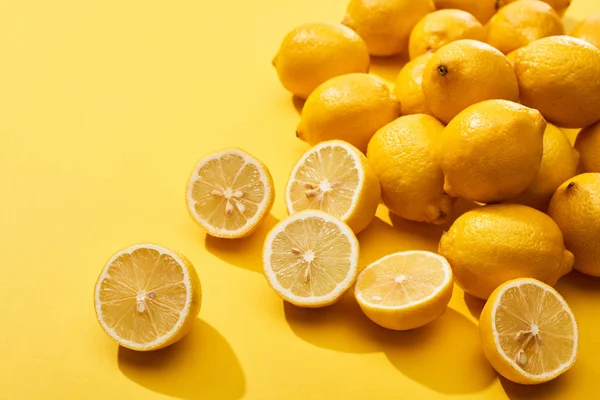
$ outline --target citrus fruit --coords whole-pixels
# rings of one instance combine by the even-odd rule
[[[600,121],[581,130],[577,136],[575,143],[575,147],[579,152],[581,156],[581,162],[580,166],[583,172],[600,172]]]
[[[566,247],[575,255],[575,269],[583,273],[593,276],[600,277],[600,243],[598,239],[600,235],[600,173],[585,173],[569,179],[557,189],[551,200],[548,213],[558,225],[564,234]]]
[[[278,295],[286,301],[298,306],[312,308],[327,306],[334,303],[353,285],[357,275],[359,244],[352,230],[342,221],[319,210],[306,210],[293,215],[282,221],[270,231],[265,241],[263,257],[264,273],[269,284]]]
[[[372,221],[381,199],[380,184],[372,168],[363,154],[353,146],[343,141],[335,140],[320,143],[305,153],[296,164],[293,169],[286,188],[286,200],[287,210],[291,214],[308,209],[315,209],[320,210],[340,219],[350,226],[355,233],[362,231]]]
[[[486,26],[487,36],[487,43],[504,53],[507,54],[536,40],[545,37],[564,34],[564,30],[560,16],[556,12],[549,4],[536,0],[523,0],[512,3],[501,8],[492,18]]]
[[[562,17],[566,11],[571,4],[572,0],[541,0],[548,4]],[[524,0],[497,0],[500,6],[501,6],[515,2],[522,1]]]
[[[590,125],[600,119],[600,50],[587,42],[583,40],[565,36],[553,36],[537,40],[509,54],[509,58],[513,64],[519,83],[521,104],[538,109],[548,121],[558,126],[568,128],[580,128]]]
[[[366,43],[352,30],[342,24],[310,23],[299,26],[286,35],[273,62],[280,80],[284,87],[297,96],[305,98],[320,84],[333,77],[354,72],[367,72],[370,64],[370,59]]]
[[[156,350],[174,343],[181,339],[191,328],[200,308],[202,296],[200,281],[190,261],[181,255],[162,247],[149,244],[139,244],[118,252],[107,262],[99,277],[94,290],[94,302],[97,318],[104,331],[121,346],[140,351]]]
[[[458,218],[442,237],[439,244],[439,254],[447,258],[452,268],[457,283],[465,292],[485,300],[500,285],[509,280],[522,277],[531,277],[552,285],[556,284],[557,280],[570,271],[573,264],[573,254],[565,249],[563,236],[557,224],[547,215],[530,207],[514,204],[501,204],[484,206],[467,212]]]
[[[411,60],[423,54],[436,51],[441,47],[451,42],[461,39],[467,39],[484,40],[484,34],[483,26],[474,16],[465,11],[454,9],[446,9],[433,12],[423,17],[412,30],[409,40],[409,55]]]
[[[393,93],[399,101],[401,105],[401,113],[405,115],[421,113],[432,114],[426,103],[422,85],[423,72],[428,60],[432,57],[432,53],[427,53],[413,59],[403,66],[398,75]]]
[[[498,287],[490,297],[482,311],[479,324],[481,342],[485,356],[498,373],[507,379],[520,384],[538,384],[552,380],[567,371],[575,362],[578,351],[578,327],[572,311],[562,296],[550,286],[531,278],[522,278],[509,281]]]
[[[447,123],[460,112],[471,105],[489,99],[502,99],[518,101],[519,95],[517,79],[509,61],[501,52],[487,44],[475,40],[463,39],[448,44],[439,49],[428,62],[423,73],[423,89],[427,104],[435,116],[443,122]]]
[[[186,200],[188,209],[193,219],[200,225],[205,228],[210,235],[222,238],[239,238],[247,236],[254,232],[264,218],[268,215],[274,200],[274,188],[271,176],[266,166],[254,157],[241,149],[228,149],[211,155],[201,160],[194,169],[189,180],[186,193]]]
[[[493,16],[497,9],[498,5],[498,0],[434,0],[437,9],[458,9],[466,11],[470,13],[475,17],[483,24],[484,24]]]
[[[445,222],[449,219],[454,201],[443,193],[443,175],[434,153],[434,144],[440,137],[444,128],[442,124],[433,117],[425,114],[414,114],[401,117],[379,129],[369,143],[367,154],[370,163],[381,184],[383,201],[390,211],[405,219],[440,224]]]
[[[455,117],[445,128],[436,145],[439,162],[445,177],[444,189],[451,197],[463,197],[470,200],[483,203],[499,202],[515,197],[530,186],[539,170],[543,152],[543,134],[547,123],[538,111],[510,101],[502,100],[488,100],[470,106]]]
[[[452,295],[453,287],[452,271],[447,261],[437,254],[425,251],[406,251],[385,256],[366,267],[358,276],[355,287],[355,298],[366,316],[377,324],[388,329],[405,330],[421,327],[435,320],[444,313]]]
[[[373,76],[366,74],[347,74],[329,80],[318,87],[308,98],[303,108],[300,123],[297,129],[297,136],[301,139],[312,145],[325,141],[335,139],[345,140],[356,147],[361,151],[365,153],[368,142],[377,129],[396,118],[400,112],[400,105],[383,81]]]
[[[389,56],[400,53],[407,48],[409,36],[413,28],[422,17],[436,9],[431,0],[421,0],[417,1],[407,0],[350,0],[342,23],[357,32],[366,42],[371,54],[377,56]]]
[[[592,44],[598,48],[600,48],[600,14],[596,14],[587,17],[587,18],[581,21],[576,25],[571,33],[571,36],[584,40]]]

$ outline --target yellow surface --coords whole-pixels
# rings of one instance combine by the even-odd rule
[[[599,281],[575,273],[559,282],[558,288],[572,307],[581,327],[581,356],[573,369],[555,382],[536,388],[523,388],[498,379],[481,354],[475,317],[482,305],[456,289],[449,309],[440,320],[422,329],[403,333],[383,331],[368,320],[350,298],[327,310],[301,310],[282,303],[260,274],[261,243],[269,226],[285,216],[284,187],[291,167],[307,146],[295,138],[298,105],[279,83],[270,63],[283,36],[294,26],[307,21],[339,21],[344,14],[345,0],[255,1],[29,1],[4,1],[0,6],[0,166],[2,172],[0,277],[0,399],[370,399],[586,399],[598,390],[600,339],[598,332]],[[94,318],[93,285],[107,258],[118,249],[140,241],[155,242],[182,252],[194,263],[203,282],[204,302],[194,330],[181,343],[154,354],[137,354],[120,348],[103,333]],[[232,144],[245,148],[271,167],[278,195],[270,220],[254,237],[235,242],[207,238],[186,213],[184,195],[186,181],[199,157]],[[360,235],[362,265],[392,251],[411,249],[434,250],[442,229],[396,220],[393,228],[383,208],[377,220]],[[600,12],[597,0],[576,0],[566,17],[570,28],[589,11]],[[400,66],[398,59],[375,62],[374,71],[392,82]]]

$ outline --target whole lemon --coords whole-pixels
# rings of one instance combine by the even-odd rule
[[[566,11],[571,4],[572,0],[541,0],[548,4],[562,17]],[[498,0],[499,7],[515,2],[522,1],[524,0]]]
[[[426,53],[410,61],[402,67],[398,75],[393,93],[400,102],[402,114],[405,115],[421,113],[432,114],[426,103],[422,85],[423,72],[428,60],[432,57],[432,53]]]
[[[444,45],[460,39],[467,39],[484,40],[484,29],[480,22],[472,15],[466,11],[454,9],[447,9],[433,12],[422,18],[413,29],[410,35],[409,42],[409,53],[410,59],[429,52],[434,52]]]
[[[582,39],[592,44],[598,48],[600,48],[600,14],[596,14],[588,17],[577,24],[571,33],[571,36]]]
[[[342,24],[311,23],[302,25],[294,29],[286,35],[273,62],[280,80],[284,87],[297,96],[305,98],[320,84],[333,77],[354,72],[368,72],[370,63],[370,59],[366,43],[352,30]]]
[[[443,122],[447,123],[460,112],[470,105],[489,99],[502,99],[518,101],[519,97],[518,83],[513,69],[507,58],[498,50],[485,43],[468,39],[463,39],[448,44],[439,49],[428,62],[423,73],[423,88],[427,104],[435,116]]]
[[[369,143],[367,157],[381,184],[383,202],[392,212],[406,219],[437,224],[446,222],[452,210],[453,200],[443,193],[443,175],[433,153],[434,144],[439,138],[444,128],[442,124],[433,117],[425,114],[415,114],[401,117],[379,129]]]
[[[526,206],[515,204],[499,204],[481,207],[467,212],[458,218],[440,240],[438,252],[448,260],[452,268],[457,284],[467,293],[486,300],[498,286],[509,280],[524,277],[532,277],[553,286],[557,280],[571,270],[574,259],[573,254],[565,249],[563,235],[555,222],[544,213]]]
[[[581,157],[580,167],[583,172],[600,172],[600,121],[592,125],[581,130],[577,136],[575,143],[575,148],[580,152]]]
[[[452,197],[463,197],[470,200],[483,203],[499,202],[515,197],[530,186],[539,170],[543,152],[543,134],[547,123],[538,111],[507,100],[488,100],[471,106],[460,113],[447,125],[438,141],[436,150],[445,178],[444,190]]]
[[[572,146],[568,138],[563,131],[551,124],[547,124],[543,139],[543,155],[539,171],[532,183],[526,190],[516,197],[509,200],[509,202],[527,205],[538,209],[542,211],[546,211],[551,198],[557,188],[566,180],[576,175],[580,157],[578,152]]]
[[[509,54],[509,58],[513,64],[519,84],[521,104],[538,109],[548,121],[558,126],[568,128],[580,128],[590,125],[600,119],[600,50],[585,41],[567,36],[552,36],[535,41]]]
[[[350,0],[347,11],[342,23],[355,31],[366,41],[370,54],[377,56],[390,56],[400,53],[407,48],[409,36],[413,28],[423,16],[435,10],[435,6],[431,0]]]
[[[398,117],[400,110],[400,105],[383,81],[373,76],[366,74],[355,73],[332,78],[316,88],[307,99],[302,111],[300,124],[297,129],[297,136],[312,145],[328,140],[338,139],[346,141],[355,146],[364,153],[370,139],[379,128]]]
[[[564,234],[566,247],[575,254],[575,269],[583,273],[593,276],[600,277],[600,229],[600,173],[586,173],[576,176],[563,183],[556,191],[552,198],[549,208],[549,214],[558,225]]]
[[[437,9],[458,9],[466,11],[470,13],[475,17],[483,24],[484,24],[493,16],[497,9],[498,5],[498,0],[434,0]]]
[[[544,37],[564,34],[564,30],[560,16],[556,12],[549,4],[536,0],[524,0],[512,3],[500,9],[492,18],[486,26],[487,30],[487,42],[502,52],[507,54],[536,40]]]

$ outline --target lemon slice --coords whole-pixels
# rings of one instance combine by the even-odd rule
[[[356,279],[359,247],[357,239],[351,229],[341,221],[321,211],[308,210],[289,217],[281,222],[272,229],[265,240],[263,259],[266,278],[271,287],[285,300],[298,306],[315,308],[330,305],[337,301],[341,295],[349,289]]]
[[[514,382],[524,384],[537,384],[552,380],[566,371],[574,364],[578,349],[578,328],[573,314],[565,300],[551,286],[530,278],[522,278],[509,281],[498,287],[491,295],[482,312],[480,322],[480,334],[485,356],[500,375]]]
[[[345,222],[357,233],[361,231],[372,221],[381,198],[380,185],[376,175],[369,165],[366,157],[355,147],[343,141],[334,140],[321,143],[306,152],[294,166],[286,188],[286,203],[289,214],[308,209],[314,209],[321,210],[340,219]]]
[[[396,330],[406,330],[420,327],[440,317],[445,311],[452,295],[453,287],[453,277],[451,268],[446,259],[434,253],[423,251],[407,251],[393,254],[384,257],[367,266],[359,275],[355,287],[355,297],[366,316],[374,322],[383,327]]]
[[[145,351],[160,349],[176,342],[188,332],[200,308],[202,293],[199,279],[191,263],[181,255],[156,245],[140,244],[118,252],[110,259],[102,271],[95,286],[94,300],[97,319],[106,333],[121,345],[134,350]]]
[[[258,160],[244,151],[237,149],[229,149],[209,156],[203,159],[198,163],[191,176],[187,187],[186,198],[188,209],[194,220],[208,231],[210,235],[223,238],[239,238],[247,236],[254,232],[261,222],[268,214],[273,204],[274,198],[274,190],[272,178],[266,166]]]

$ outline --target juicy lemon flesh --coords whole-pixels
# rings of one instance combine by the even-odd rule
[[[100,284],[99,298],[102,318],[106,325],[114,330],[115,334],[121,339],[142,345],[152,342],[170,332],[177,324],[186,303],[187,291],[182,268],[174,258],[169,255],[147,248],[141,248],[129,253],[124,253],[112,262],[107,271],[107,275]]]
[[[352,267],[350,256],[352,252],[352,244],[347,236],[342,234],[338,226],[321,218],[316,217],[296,220],[290,223],[283,231],[278,233],[274,239],[271,247],[270,264],[278,283],[285,289],[297,296],[307,298],[325,296],[334,291],[340,283],[346,279],[349,271]]]
[[[191,191],[191,196],[194,202],[193,207],[198,217],[217,230],[234,231],[243,228],[251,218],[255,217],[259,210],[260,205],[266,195],[265,185],[262,180],[260,172],[257,166],[247,162],[242,156],[234,154],[225,154],[218,158],[212,159],[207,162],[199,169]]]
[[[445,275],[440,266],[440,261],[423,254],[414,254],[409,257],[399,255],[385,259],[376,265],[363,271],[357,284],[357,289],[363,299],[374,305],[378,304],[391,307],[401,307],[424,299],[432,295],[445,282]]]
[[[523,371],[533,375],[539,375],[559,369],[572,358],[573,348],[577,346],[572,319],[569,313],[556,296],[536,285],[530,284],[524,284],[506,290],[496,310],[495,321],[495,326],[501,348],[507,358],[514,360]]]
[[[289,196],[292,202],[293,212],[309,209],[317,209],[325,212],[335,217],[341,218],[345,216],[353,205],[353,199],[360,180],[360,172],[353,157],[343,147],[323,147],[310,154],[303,165],[299,167],[291,183]]]

